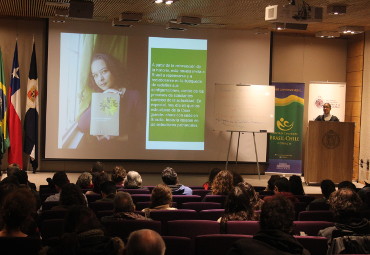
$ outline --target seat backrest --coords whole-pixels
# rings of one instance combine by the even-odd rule
[[[257,233],[260,229],[259,221],[227,221],[226,224],[226,229],[225,229],[227,234],[236,234],[249,235],[253,235]]]
[[[97,212],[102,211],[113,210],[114,206],[113,202],[92,202],[88,204],[89,208],[91,208],[97,215]]]
[[[63,219],[50,219],[42,221],[40,228],[41,236],[43,238],[43,242],[47,242],[47,240],[60,237],[64,232],[65,220]]]
[[[328,239],[324,237],[302,236],[295,236],[296,240],[306,249],[313,255],[326,255],[327,251],[327,245]]]
[[[176,220],[172,221],[168,221],[167,224],[168,229],[167,230],[167,235],[172,236],[181,236],[191,238],[193,239],[195,236],[209,234],[219,234],[220,232],[220,227],[219,223],[215,221],[201,220]]]
[[[199,219],[204,220],[211,220],[216,221],[223,215],[225,210],[223,209],[209,209],[207,210],[202,210],[198,212],[199,215]]]
[[[140,211],[146,208],[149,208],[151,204],[151,201],[146,201],[142,202],[137,202],[136,205],[136,210],[139,211]],[[176,202],[172,202],[171,205],[171,207],[175,208],[179,208],[178,207]]]
[[[127,189],[121,188],[123,189],[119,189],[116,191],[128,192],[126,193],[133,194],[150,194],[150,193],[149,189],[144,188],[142,189]]]
[[[298,221],[326,221],[333,222],[334,219],[333,214],[331,211],[301,211],[298,215]]]
[[[222,255],[227,254],[228,251],[231,247],[234,242],[242,238],[252,238],[252,236],[250,235],[243,235],[221,234],[210,234],[208,235],[200,235],[195,237],[195,255]]]
[[[174,220],[187,220],[198,219],[198,214],[195,210],[185,209],[179,209],[177,210],[154,210],[150,212],[150,217],[151,219],[161,221],[162,223]]]
[[[61,210],[43,210],[40,215],[40,221],[51,219],[64,219],[68,211],[69,210],[65,210],[59,209]]]
[[[201,202],[201,197],[197,195],[173,195],[172,198],[173,201],[177,203],[178,208],[182,208],[182,203],[191,202]]]
[[[223,208],[224,208],[224,204],[226,199],[226,195],[206,195],[203,200],[205,202],[214,202],[221,203],[222,207]]]
[[[131,196],[134,203],[135,205],[138,202],[145,202],[150,201],[151,194],[132,194]]]
[[[311,211],[328,210],[330,209],[330,207],[328,203],[324,202],[313,202],[315,203],[310,203],[308,206],[308,210]]]
[[[182,209],[190,209],[198,211],[204,210],[215,209],[221,209],[221,205],[220,203],[212,202],[188,202],[182,204]]]
[[[44,201],[42,204],[42,211],[44,211],[49,210],[55,206],[59,205],[59,201]]]
[[[192,243],[191,239],[186,237],[172,236],[162,236],[166,246],[166,250],[165,255],[191,255],[192,253],[191,251]]]
[[[301,232],[304,232],[306,235],[311,236],[317,236],[319,231],[328,227],[334,226],[334,224],[333,222],[321,221],[294,221],[293,227],[293,231],[294,235],[300,235]]]
[[[103,221],[102,223],[105,228],[106,232],[107,235],[113,237],[119,237],[123,240],[126,241],[131,232],[142,229],[150,229],[157,232],[161,235],[161,222],[157,221],[147,220],[124,220],[120,221],[109,221],[107,222]]]
[[[202,199],[207,195],[211,193],[211,191],[210,190],[200,189],[193,189],[192,193],[193,195],[197,195],[201,196],[201,200]]]
[[[0,246],[2,251],[1,254],[20,254],[35,255],[39,254],[39,252],[41,248],[41,239],[25,237],[0,237]]]
[[[90,203],[97,201],[96,200],[103,198],[102,197],[102,196],[98,194],[87,194],[85,195],[89,204]]]

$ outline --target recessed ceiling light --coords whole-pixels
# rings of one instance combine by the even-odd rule
[[[340,33],[336,31],[320,31],[316,33],[315,36],[321,38],[330,38],[328,39],[340,37]]]
[[[346,6],[342,5],[329,5],[327,8],[327,13],[330,15],[342,15],[346,14]]]
[[[364,27],[360,26],[341,26],[343,27],[339,27],[339,32],[343,34],[348,34],[350,35],[363,33],[364,31]]]

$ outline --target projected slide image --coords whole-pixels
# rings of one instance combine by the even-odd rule
[[[127,105],[128,97],[134,97],[136,93],[130,90],[125,82],[124,68],[124,64],[126,60],[126,50],[127,38],[123,36],[65,33],[61,33],[60,50],[59,124],[58,135],[58,147],[72,149],[83,146],[89,146],[105,140],[108,141],[113,140],[122,141],[127,140],[128,135],[125,131],[123,120],[124,116],[128,114],[125,110]]]
[[[147,149],[166,149],[189,150],[204,150],[205,101],[206,89],[207,40],[195,39],[160,38],[151,37],[149,40],[148,83],[146,146]]]

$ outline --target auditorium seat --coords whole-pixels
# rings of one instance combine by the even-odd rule
[[[333,213],[330,211],[303,211],[298,214],[298,221],[326,221],[333,222]]]
[[[52,241],[57,239],[64,233],[64,229],[65,223],[64,219],[48,219],[50,220],[45,220],[41,222],[40,229],[43,245],[48,245]]]
[[[140,211],[145,208],[149,208],[151,203],[150,201],[147,201],[143,202],[137,202],[136,205],[136,210],[139,211]],[[178,208],[177,205],[177,203],[176,202],[172,202],[171,207]]]
[[[294,235],[300,235],[300,232],[304,232],[306,235],[311,236],[317,236],[319,231],[320,230],[329,227],[334,226],[334,224],[333,222],[323,221],[294,221],[293,227],[293,231]]]
[[[201,220],[176,220],[172,221],[168,221],[167,224],[167,234],[165,235],[174,236],[181,236],[190,238],[194,239],[195,237],[199,235],[214,234],[219,234],[220,232],[220,227],[219,223],[215,221]]]
[[[182,203],[191,202],[201,202],[201,197],[197,195],[173,195],[172,198],[173,202],[176,202],[178,207],[178,208],[182,208]]]
[[[40,215],[40,221],[51,219],[64,219],[68,211],[65,209],[62,209],[58,210],[43,210]]]
[[[88,204],[89,208],[93,210],[97,216],[97,214],[100,210],[101,211],[113,210],[114,204],[113,206],[113,202],[92,202]]]
[[[310,254],[315,255],[326,255],[327,253],[327,245],[328,239],[324,237],[312,236],[294,236],[297,240],[298,242],[302,244],[302,246],[310,252]]]
[[[223,209],[209,209],[207,210],[202,210],[198,212],[199,215],[199,219],[204,220],[211,220],[216,221],[223,215],[225,210]]]
[[[251,235],[255,235],[260,229],[259,221],[230,221],[226,222],[226,229],[225,229],[227,234],[234,234]]]
[[[317,211],[324,210],[326,211],[330,209],[330,207],[328,203],[324,202],[316,202],[314,203],[310,203],[308,206],[308,210],[311,211]]]
[[[44,201],[42,204],[42,211],[50,210],[54,207],[59,205],[59,201]]]
[[[30,255],[38,255],[42,245],[41,244],[41,239],[37,238],[23,237],[0,237],[0,240],[1,254],[8,255],[8,254],[15,255],[25,254]]]
[[[252,236],[250,235],[244,235],[222,234],[210,234],[208,235],[200,235],[195,237],[195,255],[225,255],[231,247],[234,242],[242,238],[252,238]]]
[[[134,203],[135,205],[138,202],[145,202],[150,201],[151,194],[132,194],[131,196]]]
[[[194,220],[198,219],[198,213],[194,210],[182,209],[178,209],[180,210],[154,210],[150,212],[150,218],[154,220],[160,221],[162,224],[162,231],[164,235],[167,235],[168,226],[168,222],[170,221],[177,220]]]
[[[206,195],[203,200],[205,202],[214,202],[221,203],[221,204],[224,209],[224,204],[226,199],[226,195]]]
[[[105,229],[108,236],[115,237],[120,237],[125,243],[127,239],[131,232],[142,229],[150,229],[157,232],[161,235],[161,222],[157,221],[149,220],[121,220],[123,221],[109,222],[102,222],[103,225]]]
[[[165,243],[166,247],[165,255],[192,255],[191,244],[192,243],[191,239],[186,237],[172,236],[162,236],[163,239]]]
[[[222,208],[220,203],[212,202],[188,202],[182,204],[182,209],[190,209],[198,211],[204,210],[215,209],[220,209]]]
[[[194,189],[192,192],[193,195],[199,195],[201,198],[203,200],[205,196],[211,193],[211,191],[210,190],[198,189]]]
[[[88,204],[96,201],[97,200],[101,199],[102,197],[101,195],[97,194],[88,194],[84,195],[86,196],[88,203]]]
[[[130,194],[150,194],[150,193],[149,189],[127,189],[121,188],[123,189],[118,189],[117,192],[121,191],[122,192],[126,192]]]

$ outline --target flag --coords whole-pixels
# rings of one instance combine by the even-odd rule
[[[20,90],[20,76],[18,58],[18,48],[16,43],[13,60],[10,86],[8,95],[9,101],[8,107],[9,113],[9,130],[10,146],[8,152],[8,163],[10,164],[15,163],[19,165],[21,169],[23,168],[22,155],[22,132],[20,115],[21,111]]]
[[[38,84],[37,69],[35,48],[35,44],[33,41],[33,48],[31,58],[29,74],[27,87],[26,102],[26,111],[24,123],[24,132],[25,136],[24,145],[24,152],[30,156],[30,161],[32,165],[34,173],[38,166],[38,162],[37,158],[38,154],[38,145],[37,147],[38,139],[38,121],[39,115],[38,90]]]
[[[5,83],[5,78],[3,62],[1,48],[0,51],[0,158],[1,160],[3,156],[9,146],[9,138],[7,122],[7,99],[6,97],[7,93],[7,89]]]

